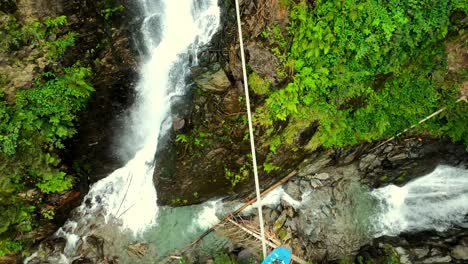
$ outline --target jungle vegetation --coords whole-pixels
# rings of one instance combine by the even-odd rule
[[[313,1],[282,1],[290,7],[290,26],[283,30],[274,24],[261,35],[270,43],[270,48],[282,64],[278,73],[290,77],[288,84],[278,89],[269,89],[253,72],[251,81],[257,94],[264,94],[266,104],[258,108],[256,116],[257,124],[264,128],[272,139],[269,148],[273,154],[280,144],[296,145],[298,134],[306,128],[316,128],[315,134],[307,140],[305,148],[311,150],[321,147],[341,147],[388,138],[415,124],[438,109],[446,107],[447,111],[417,128],[415,132],[448,137],[455,141],[463,141],[468,147],[468,106],[466,102],[454,103],[460,96],[461,84],[467,80],[468,74],[466,67],[457,71],[448,72],[447,44],[466,37],[468,2],[461,0],[411,0],[407,1],[393,0],[317,0]]]

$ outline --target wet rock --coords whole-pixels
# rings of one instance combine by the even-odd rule
[[[231,85],[231,84],[224,71],[220,70],[214,73],[206,73],[198,77],[195,81],[202,89],[203,90],[207,92],[212,92],[221,93],[227,91],[227,90]]]
[[[235,80],[241,80],[242,78],[242,69],[240,55],[238,54],[239,48],[238,44],[237,46],[232,46],[229,48],[228,61],[227,70],[231,73]]]
[[[239,96],[241,95],[238,90],[239,89],[232,89],[230,90],[229,90],[225,97],[223,99],[224,108],[226,109],[227,113],[239,113],[241,109],[241,106],[239,100]]]
[[[293,207],[288,207],[286,210],[286,214],[289,218],[293,218],[295,215],[295,211]]]
[[[450,256],[437,256],[435,257],[431,257],[423,260],[421,263],[427,264],[442,263],[449,263],[453,260],[452,259]]]
[[[310,192],[312,202],[306,204],[303,208],[299,209],[296,215],[284,225],[291,228],[295,227],[298,237],[302,239],[306,248],[305,253],[308,259],[317,261],[328,260],[328,261],[340,259],[346,256],[351,256],[364,244],[368,242],[368,238],[360,231],[359,223],[360,223],[358,212],[354,211],[353,199],[349,198],[351,193],[354,195],[363,191],[356,182],[358,178],[357,165],[348,165],[338,169],[331,169],[327,168],[319,178],[323,179],[338,178],[342,178],[339,182],[323,181],[316,179],[311,180],[312,187],[319,187]]]
[[[174,117],[172,122],[174,130],[179,131],[183,130],[183,127],[184,129],[186,123],[184,119],[182,118]]]
[[[296,182],[290,181],[285,185],[285,192],[289,195],[294,199],[299,201],[300,199],[301,201],[301,194],[300,187]]]
[[[396,249],[394,250],[398,253],[400,262],[402,264],[412,264],[412,262],[411,262],[408,254],[405,249],[401,247],[394,248]]]
[[[277,219],[272,219],[271,216],[271,214],[273,210],[269,208],[263,208],[263,210],[264,222],[269,225],[270,224],[271,224]]]
[[[97,257],[99,259],[103,259],[104,257],[104,239],[100,237],[93,235],[85,238],[85,240],[87,245],[89,245],[91,246],[86,249],[91,253],[85,254],[88,255],[93,255]]]
[[[404,153],[399,153],[393,156],[389,157],[388,156],[388,160],[392,162],[394,162],[406,159],[407,157],[408,156]]]
[[[256,254],[252,250],[247,248],[240,251],[237,256],[237,260],[241,263],[251,263],[252,260],[256,258]]]
[[[313,178],[310,182],[311,185],[313,189],[319,188],[323,185],[320,180],[314,179]]]
[[[387,154],[385,153],[390,153],[394,148],[395,147],[391,144],[389,144],[384,148],[383,153]]]
[[[280,215],[280,216],[275,222],[273,226],[273,230],[274,232],[278,232],[284,225],[287,219],[287,216],[285,212]]]
[[[92,264],[96,263],[89,258],[85,257],[81,257],[75,260],[73,260],[72,264]]]
[[[305,176],[317,173],[318,172],[322,169],[327,166],[327,165],[331,160],[331,159],[327,154],[323,154],[315,160],[311,161],[306,161],[306,166],[299,170],[298,176]]]
[[[381,163],[381,162],[375,154],[368,154],[361,159],[359,165],[360,170],[371,170],[376,167],[378,167]]]
[[[293,220],[291,219],[287,219],[286,224],[285,222],[285,226],[290,228],[293,232],[296,232],[297,230],[297,223]]]
[[[277,220],[280,215],[280,213],[276,210],[272,210],[270,217],[271,221],[272,220],[271,222],[273,223]]]
[[[460,260],[468,260],[468,237],[464,237],[464,238],[460,240],[459,244],[455,246],[452,250],[451,254],[453,258]]]
[[[345,164],[348,164],[352,162],[356,159],[357,153],[358,155],[359,150],[357,150],[352,152],[347,155],[346,156],[343,160],[344,165]]]
[[[328,173],[320,173],[314,176],[314,178],[315,178],[322,181],[327,180],[331,177],[330,176]]]
[[[251,43],[247,46],[247,50],[250,56],[248,63],[252,70],[256,72],[260,77],[267,80],[272,83],[275,81],[276,74],[277,70],[277,59],[269,50],[259,47],[257,43],[253,42],[255,43]]]
[[[310,181],[303,179],[301,179],[299,184],[300,186],[300,191],[303,195],[304,194],[311,192],[311,186],[312,188]]]
[[[416,258],[421,259],[427,256],[429,252],[429,248],[423,247],[425,248],[416,248],[412,250],[412,252],[415,256]]]
[[[468,260],[468,247],[466,246],[464,246],[458,245],[454,247],[451,254],[453,258],[460,260]]]

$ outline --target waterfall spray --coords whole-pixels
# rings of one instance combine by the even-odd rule
[[[388,186],[374,190],[372,193],[378,200],[383,211],[374,220],[375,233],[374,236],[390,235],[395,236],[403,232],[431,230],[443,231],[456,224],[463,224],[466,220],[466,214],[468,214],[468,170],[446,166],[438,166],[433,172],[425,176],[410,182],[404,186],[400,187],[393,185]]]

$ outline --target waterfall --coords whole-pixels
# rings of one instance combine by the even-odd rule
[[[145,46],[150,56],[141,69],[141,79],[136,88],[137,98],[129,119],[129,133],[124,137],[126,152],[133,149],[136,154],[124,167],[117,170],[109,176],[93,185],[83,205],[78,209],[93,214],[98,210],[105,211],[105,217],[106,223],[112,219],[120,221],[122,226],[131,230],[136,234],[140,234],[150,226],[154,225],[158,210],[156,201],[157,197],[153,182],[153,174],[155,166],[154,158],[159,139],[171,126],[169,115],[171,98],[185,94],[186,87],[185,79],[189,71],[188,49],[196,58],[197,51],[200,46],[208,43],[219,25],[219,10],[216,0],[195,1],[191,0],[163,1],[139,0],[145,16],[142,29]]]
[[[443,231],[454,225],[460,225],[467,222],[468,206],[468,170],[446,166],[438,166],[433,172],[425,176],[412,181],[401,187],[391,185],[374,190],[372,194],[379,201],[382,212],[374,219],[374,225],[375,237],[386,235],[395,236],[403,232],[431,230]]]
[[[157,196],[153,181],[153,173],[156,166],[155,155],[158,145],[158,140],[171,128],[170,107],[173,99],[184,94],[186,90],[185,80],[190,70],[190,54],[193,58],[192,65],[198,62],[197,56],[198,49],[209,42],[218,29],[220,21],[220,11],[216,0],[138,0],[141,12],[144,17],[141,30],[146,51],[148,55],[140,70],[140,79],[136,89],[136,101],[130,112],[127,131],[122,138],[122,153],[127,153],[128,161],[124,167],[118,169],[108,176],[94,184],[84,199],[83,204],[73,212],[74,217],[70,219],[56,232],[55,236],[65,238],[67,243],[63,253],[54,260],[58,263],[68,262],[62,259],[71,259],[75,248],[82,238],[83,244],[92,222],[101,217],[105,223],[117,224],[123,229],[128,229],[136,236],[140,236],[147,229],[155,225],[158,213]],[[38,255],[34,254],[27,262]]]

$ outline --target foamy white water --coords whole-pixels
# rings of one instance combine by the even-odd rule
[[[221,198],[220,200],[210,201],[203,204],[202,203],[202,208],[192,223],[191,227],[190,228],[192,231],[197,229],[206,230],[207,230],[220,222],[220,220],[217,215],[217,212],[221,209],[218,207],[222,206]]]
[[[380,215],[374,220],[375,232],[374,236],[390,235],[395,236],[403,232],[413,231],[432,230],[442,231],[456,224],[462,224],[467,222],[466,216],[468,213],[468,170],[446,166],[438,166],[433,172],[408,183],[402,187],[391,185],[374,190],[371,194],[379,200],[382,211]]]
[[[186,88],[185,79],[189,71],[189,65],[187,53],[190,48],[195,56],[199,47],[208,43],[219,26],[219,10],[216,0],[205,0],[201,1],[187,0],[169,0],[161,1],[139,0],[146,16],[142,29],[145,44],[150,56],[141,70],[141,79],[136,89],[137,95],[137,100],[131,115],[128,136],[123,138],[127,141],[126,147],[135,149],[136,154],[124,167],[117,170],[109,176],[93,185],[87,197],[88,203],[83,204],[80,209],[92,213],[96,211],[96,207],[104,211],[106,221],[117,220],[123,227],[131,230],[136,234],[140,234],[145,230],[155,224],[158,209],[156,191],[153,185],[154,157],[158,144],[158,138],[167,131],[170,126],[170,104],[172,96],[184,94]],[[154,18],[162,25],[153,29],[154,23],[148,23]]]
[[[311,192],[303,193],[301,197],[301,201],[296,200],[289,195],[289,194],[285,192],[283,186],[279,186],[264,196],[261,200],[261,206],[268,207],[274,209],[283,201],[287,203],[297,210],[300,209],[308,203],[311,202]],[[259,202],[257,201],[243,210],[244,213],[249,214],[251,213],[253,208],[257,208],[259,206]],[[241,206],[243,205],[239,205],[239,207]]]
[[[124,229],[130,229],[136,237],[155,225],[158,213],[157,196],[153,181],[153,174],[155,166],[155,155],[159,139],[171,126],[170,109],[172,97],[183,95],[186,90],[185,80],[190,70],[189,57],[194,56],[193,63],[197,62],[198,49],[209,42],[218,29],[220,21],[220,11],[216,0],[138,0],[144,20],[141,28],[144,44],[149,56],[140,69],[140,79],[136,89],[136,101],[130,113],[127,131],[121,140],[121,153],[125,153],[128,158],[126,165],[93,185],[80,207],[75,210],[74,220],[68,220],[66,224],[56,232],[55,237],[65,237],[67,241],[63,254],[48,259],[57,263],[68,263],[72,261],[75,247],[80,242],[85,243],[84,235],[89,231],[86,226],[92,220],[102,216],[105,222],[119,225]]]

